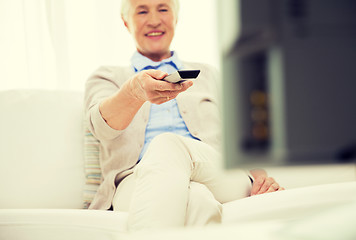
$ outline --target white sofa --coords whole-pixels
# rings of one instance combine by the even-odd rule
[[[224,205],[224,213],[223,224],[218,226],[210,226],[203,229],[180,229],[166,230],[159,233],[145,233],[127,234],[125,228],[127,212],[97,211],[83,209],[83,192],[87,186],[84,167],[83,92],[32,90],[10,90],[0,92],[0,220],[0,240],[43,239],[170,239],[177,236],[181,239],[192,239],[197,237],[231,239],[240,236],[250,236],[265,239],[269,236],[285,236],[288,240],[293,232],[285,229],[295,230],[312,220],[314,229],[319,229],[314,223],[320,223],[320,219],[332,219],[356,221],[356,213],[349,215],[344,213],[356,212],[356,169],[354,164],[271,168],[266,170],[289,190],[239,200]],[[356,233],[345,223],[343,233],[354,237]],[[331,231],[335,234],[341,234],[337,231]],[[255,228],[261,229],[254,233]],[[311,233],[316,234],[318,230]]]

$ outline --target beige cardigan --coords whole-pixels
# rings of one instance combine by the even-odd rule
[[[112,95],[119,90],[123,83],[135,74],[132,68],[128,67],[100,67],[88,80],[86,84],[85,97],[85,114],[89,129],[100,142],[100,162],[102,173],[102,182],[89,209],[109,209],[118,183],[126,176],[132,172],[132,168],[136,165],[138,158],[144,143],[146,126],[149,118],[150,107],[150,103],[146,102],[139,110],[130,124],[126,129],[120,131],[112,129],[103,119],[99,111],[99,105],[105,98]],[[191,134],[199,139],[215,148],[220,149],[220,112],[218,109],[217,94],[218,90],[218,78],[217,71],[213,68],[205,64],[193,63],[184,62],[184,69],[200,69],[201,72],[198,78],[194,81],[194,85],[186,91],[178,95],[177,102],[179,110]]]

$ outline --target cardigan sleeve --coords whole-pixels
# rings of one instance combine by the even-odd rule
[[[115,71],[114,67],[101,67],[93,73],[89,78],[86,83],[85,88],[85,96],[84,103],[85,119],[87,123],[87,126],[92,133],[97,139],[102,140],[108,140],[113,139],[119,136],[123,130],[116,130],[110,127],[103,118],[100,112],[99,107],[102,101],[108,97],[116,93],[120,88],[116,79]]]

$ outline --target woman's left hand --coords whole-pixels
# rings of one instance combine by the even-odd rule
[[[249,171],[254,178],[254,182],[252,186],[251,192],[251,196],[265,193],[279,191],[284,190],[284,188],[279,185],[272,177],[269,177],[265,171],[261,169],[258,169],[254,170]]]

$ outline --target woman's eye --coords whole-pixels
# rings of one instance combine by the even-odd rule
[[[159,12],[168,12],[168,9],[162,8],[164,9],[159,9]]]
[[[137,13],[141,15],[142,14],[147,14],[147,11],[140,11]]]

